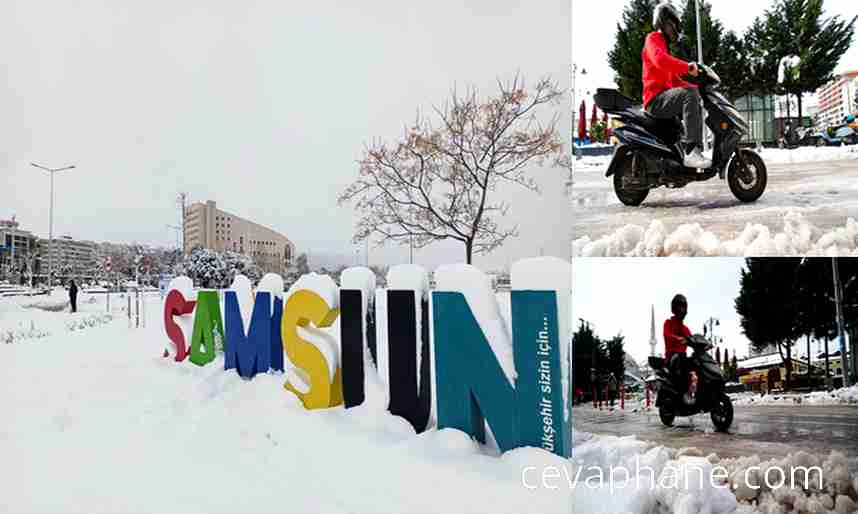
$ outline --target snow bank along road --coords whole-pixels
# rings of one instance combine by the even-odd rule
[[[757,454],[763,459],[780,458],[800,450],[819,455],[826,455],[833,450],[840,451],[848,457],[851,470],[858,473],[858,405],[754,405],[735,407],[735,418],[729,434],[715,432],[708,415],[676,419],[673,427],[664,427],[660,421],[656,409],[644,412],[594,410],[590,405],[573,408],[573,425],[575,430],[618,436],[634,435],[639,439],[674,448],[696,447],[702,450],[704,455],[713,452],[725,459]]]
[[[586,236],[594,240],[627,225],[637,225],[645,228],[655,219],[661,220],[670,233],[682,224],[697,223],[723,240],[734,239],[748,223],[765,225],[774,233],[783,231],[785,214],[790,211],[799,212],[808,223],[825,232],[844,225],[848,216],[858,219],[858,152],[854,158],[821,162],[768,163],[769,176],[767,190],[756,203],[743,204],[734,198],[725,181],[715,179],[678,189],[661,188],[651,191],[643,205],[637,208],[623,206],[616,198],[611,180],[603,176],[607,165],[603,163],[577,171],[572,193],[574,226],[573,233],[576,239]]]

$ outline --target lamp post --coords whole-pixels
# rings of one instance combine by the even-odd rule
[[[72,165],[60,168],[49,168],[35,163],[31,163],[32,166],[50,173],[50,200],[49,223],[48,271],[48,295],[52,295],[52,281],[53,261],[52,257],[53,241],[53,192],[54,174],[61,171],[70,170],[76,167]]]
[[[836,257],[832,257],[833,278],[836,308],[836,317],[841,356],[841,366],[843,377],[843,387],[849,387],[850,383],[848,352],[844,332],[844,322],[842,308],[842,298],[843,294],[839,277],[838,265],[838,261]]]

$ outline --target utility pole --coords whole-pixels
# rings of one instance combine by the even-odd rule
[[[56,172],[74,169],[75,165],[72,165],[60,168],[50,168],[31,162],[30,164],[34,167],[47,171],[50,175],[50,200],[49,223],[48,271],[48,295],[52,295],[52,283],[53,261],[52,250],[53,252],[53,191],[54,175]]]
[[[177,202],[180,207],[181,224],[180,222],[182,238],[182,243],[181,247],[182,255],[186,254],[185,253],[186,242],[185,241],[185,223],[186,203],[188,194],[185,192],[180,192],[177,198]]]
[[[696,12],[697,43],[698,63],[702,66],[704,63],[703,59],[702,38],[700,12],[700,0],[695,0]],[[705,109],[702,109],[702,106],[698,105],[698,109],[700,109],[702,114],[701,121],[702,119],[702,136],[703,154],[706,156],[709,150],[706,129],[706,113]]]
[[[843,376],[843,387],[850,387],[849,363],[844,331],[844,322],[842,308],[842,289],[839,277],[838,262],[837,257],[832,257],[832,262],[834,289],[835,294],[836,312],[838,335],[840,345],[841,357],[841,365]]]

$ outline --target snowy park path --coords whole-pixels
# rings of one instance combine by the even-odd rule
[[[832,405],[807,405],[793,406],[756,405],[735,407],[735,418],[729,434],[715,432],[708,415],[701,414],[691,418],[676,418],[673,427],[666,427],[661,424],[656,410],[644,412],[594,410],[590,405],[573,409],[573,425],[576,430],[593,433],[618,436],[634,435],[639,439],[678,449],[690,447],[700,448],[704,455],[715,452],[720,458],[733,458],[757,454],[763,459],[780,458],[800,450],[819,455],[826,455],[833,450],[843,452],[848,458],[853,472],[858,472],[858,406]]]
[[[643,205],[637,208],[623,206],[616,198],[611,180],[604,176],[606,165],[586,166],[579,172],[573,186],[572,200],[573,232],[575,239],[587,236],[592,240],[611,233],[627,225],[648,226],[652,220],[660,219],[671,233],[682,224],[697,223],[723,240],[734,239],[748,223],[765,225],[774,233],[783,231],[785,214],[791,210],[799,212],[810,224],[826,232],[844,225],[848,216],[858,219],[858,152],[855,158],[817,162],[783,163],[768,163],[769,180],[767,190],[756,203],[743,204],[734,198],[726,182],[716,179],[690,185],[682,189],[658,189],[651,191]]]

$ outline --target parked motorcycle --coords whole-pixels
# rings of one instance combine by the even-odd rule
[[[671,426],[676,416],[688,416],[708,412],[715,428],[719,431],[727,431],[732,423],[734,414],[732,401],[725,391],[725,381],[720,368],[715,360],[708,352],[714,346],[702,335],[695,335],[688,339],[687,344],[694,351],[688,360],[690,364],[689,377],[678,384],[662,358],[658,357],[649,357],[649,364],[656,372],[656,406],[659,410],[659,417],[664,425]],[[685,380],[696,381],[696,391],[693,396],[688,395],[689,387]]]
[[[817,146],[837,146],[858,144],[858,133],[848,124],[835,128],[830,128],[817,134]]]
[[[668,119],[656,118],[615,89],[598,89],[594,101],[603,111],[618,117],[625,125],[613,131],[621,144],[617,147],[605,177],[613,177],[614,189],[618,198],[624,205],[638,206],[645,200],[650,190],[658,187],[681,188],[693,182],[705,181],[717,176],[722,180],[726,177],[731,191],[741,202],[754,202],[764,193],[767,182],[767,168],[761,157],[751,149],[739,149],[738,143],[749,130],[749,124],[719,90],[720,78],[710,67],[699,65],[699,77],[684,77],[687,82],[697,85],[708,115],[706,123],[714,135],[713,166],[701,172],[683,165],[682,124],[678,118]]]
[[[778,147],[781,149],[794,149],[803,146],[812,146],[818,142],[815,139],[812,128],[800,127],[798,128],[788,125],[784,135],[778,139]]]

